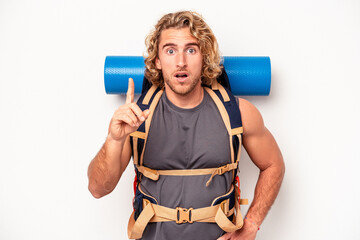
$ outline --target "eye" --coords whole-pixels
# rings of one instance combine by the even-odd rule
[[[188,51],[187,52],[191,54],[194,54],[196,52],[194,48],[190,48],[186,50]]]
[[[168,48],[167,53],[171,55],[175,53],[174,49],[169,49]]]

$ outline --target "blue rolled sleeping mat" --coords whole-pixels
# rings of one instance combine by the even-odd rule
[[[271,66],[269,57],[251,57],[229,56],[223,56],[223,64],[229,80],[232,93],[237,96],[262,95],[262,96],[269,95],[271,84]],[[107,94],[123,94],[127,92],[128,86],[128,79],[133,78],[135,85],[135,93],[141,93],[143,84],[145,65],[143,56],[107,56],[105,60],[104,75],[105,90]]]

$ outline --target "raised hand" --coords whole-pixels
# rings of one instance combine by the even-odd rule
[[[149,115],[149,110],[142,111],[134,101],[134,82],[132,78],[129,78],[128,89],[126,96],[126,103],[118,108],[115,112],[111,120],[108,133],[110,137],[114,140],[118,141],[123,140],[131,133],[137,130],[138,127],[146,120]]]

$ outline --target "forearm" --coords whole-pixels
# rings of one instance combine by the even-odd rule
[[[250,220],[260,226],[275,200],[278,194],[283,178],[285,170],[284,164],[281,158],[281,162],[275,166],[271,166],[261,171],[259,177],[255,190],[254,199],[252,203],[246,216]]]
[[[88,170],[89,185],[89,189],[95,198],[99,198],[111,192],[115,187],[121,176],[123,167],[125,166],[121,166],[121,156],[124,146],[125,140],[117,141],[113,140],[108,136],[105,142],[100,150],[90,164]]]

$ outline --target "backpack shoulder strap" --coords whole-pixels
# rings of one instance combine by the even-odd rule
[[[215,80],[211,87],[212,88],[205,87],[205,89],[209,94],[215,103],[220,113],[229,135],[231,154],[231,162],[234,163],[239,161],[240,157],[241,144],[241,140],[243,129],[240,110],[237,102],[235,97],[231,92],[216,81]],[[233,177],[235,177],[235,171]]]
[[[230,119],[230,123],[231,133],[229,132],[230,135],[236,135],[240,133],[242,133],[242,124],[241,115],[238,103],[235,97],[231,92],[231,91],[224,87],[219,83],[215,80],[211,87],[211,89],[216,95],[223,105]],[[210,88],[205,88],[208,89]],[[214,98],[213,99],[215,102]]]
[[[134,164],[142,166],[143,164],[143,156],[146,143],[150,126],[154,111],[158,103],[163,92],[164,91],[157,87],[153,86],[147,91],[141,95],[137,102],[137,104],[142,111],[148,109],[150,110],[150,114],[146,120],[139,127],[136,131],[130,134],[130,140],[132,147],[133,152]]]

